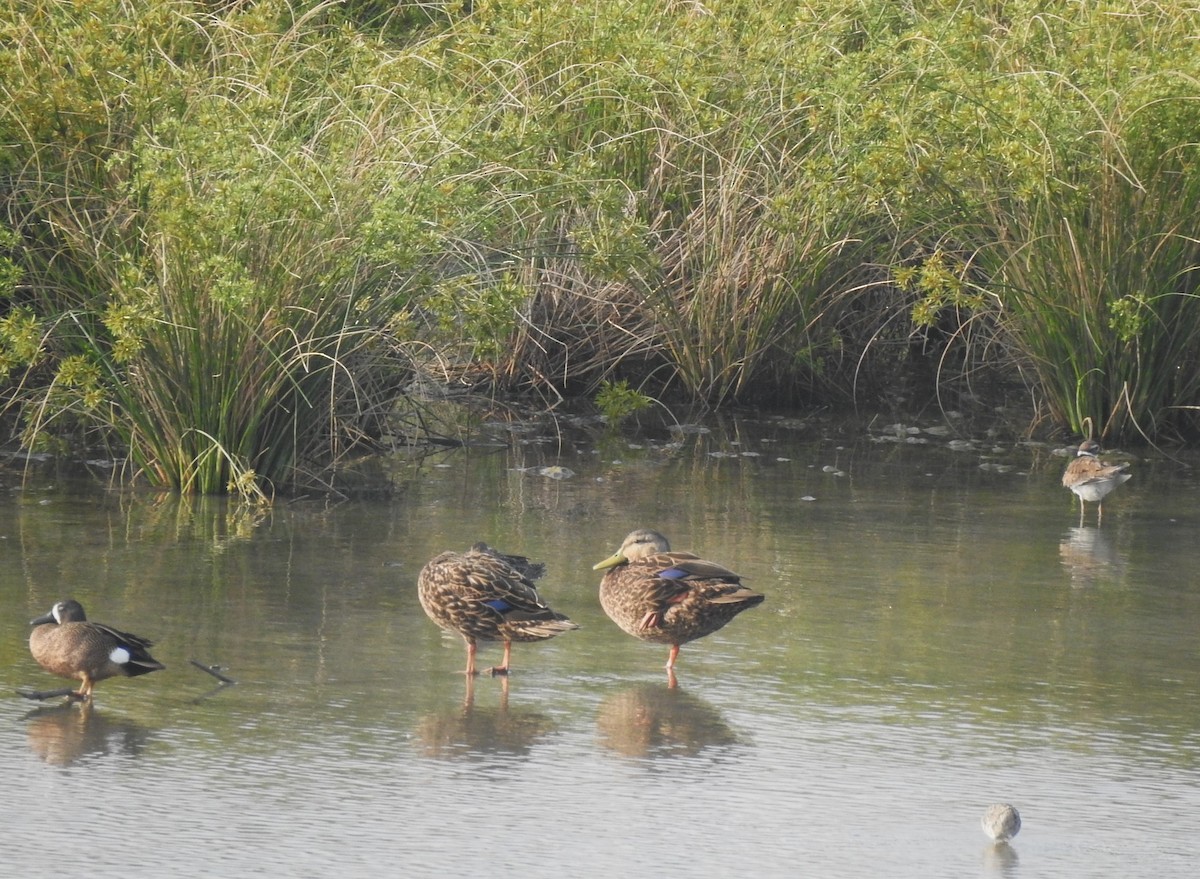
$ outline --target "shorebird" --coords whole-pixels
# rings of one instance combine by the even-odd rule
[[[607,615],[624,631],[642,640],[671,645],[666,668],[672,671],[682,644],[706,636],[720,629],[741,612],[762,603],[765,596],[742,585],[740,576],[718,564],[707,561],[690,552],[671,552],[668,540],[659,532],[640,528],[629,534],[615,554],[595,565],[593,570],[606,570],[600,585],[600,602]]]
[[[1018,810],[1010,804],[1004,803],[998,803],[988,807],[981,819],[981,825],[985,833],[996,842],[1005,842],[1017,835],[1021,827],[1021,819]]]
[[[1068,464],[1062,479],[1062,484],[1080,498],[1080,526],[1084,525],[1085,501],[1097,503],[1097,525],[1101,523],[1103,498],[1132,477],[1127,471],[1128,464],[1105,464],[1097,457],[1101,450],[1100,444],[1089,438],[1079,445],[1075,458]]]
[[[61,677],[81,680],[80,690],[69,694],[75,699],[90,700],[96,682],[118,676],[136,676],[164,669],[164,665],[153,658],[147,650],[153,645],[149,640],[88,620],[80,603],[69,599],[57,602],[48,613],[29,622],[35,627],[30,636],[29,643],[32,656],[45,670]]]
[[[504,641],[503,663],[487,671],[494,675],[508,674],[510,665],[511,643],[545,640],[579,627],[565,616],[554,612],[542,601],[532,581],[544,571],[544,564],[530,562],[526,557],[505,555],[479,542],[464,553],[443,552],[425,565],[418,577],[418,596],[425,613],[441,628],[459,633],[467,644],[467,675],[476,675],[476,641]]]

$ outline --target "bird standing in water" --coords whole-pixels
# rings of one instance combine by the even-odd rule
[[[1130,479],[1132,474],[1126,472],[1128,464],[1105,464],[1098,457],[1102,447],[1095,440],[1087,439],[1079,445],[1076,455],[1067,466],[1061,483],[1081,499],[1080,527],[1084,526],[1085,502],[1097,503],[1097,527],[1102,520],[1102,500],[1119,486]]]
[[[61,677],[81,680],[81,688],[71,695],[76,699],[91,700],[94,685],[99,681],[116,676],[137,676],[164,669],[164,665],[153,658],[148,651],[152,644],[149,640],[88,620],[80,603],[69,599],[56,603],[48,613],[31,621],[34,627],[29,640],[31,655],[45,670]]]
[[[594,566],[594,570],[605,570],[600,586],[600,602],[607,615],[624,631],[642,640],[671,645],[666,667],[669,671],[674,668],[681,645],[708,635],[720,629],[741,612],[761,603],[766,597],[742,585],[740,576],[724,567],[688,552],[672,552],[667,538],[651,529],[638,529],[629,534],[615,554]]]
[[[985,833],[996,842],[1005,842],[1015,836],[1021,828],[1021,820],[1018,810],[1012,805],[1005,803],[998,803],[990,806],[985,812],[981,819],[981,825]]]
[[[554,612],[542,601],[532,581],[542,574],[545,565],[531,562],[525,557],[507,555],[477,542],[465,553],[443,552],[425,565],[418,577],[418,594],[421,605],[430,619],[443,629],[458,632],[467,644],[467,675],[477,675],[475,659],[478,641],[504,641],[503,664],[488,670],[492,674],[508,674],[510,666],[511,643],[545,640],[579,627],[564,615]]]

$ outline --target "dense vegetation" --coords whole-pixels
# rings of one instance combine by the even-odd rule
[[[1114,437],[1195,438],[1200,400],[1200,186],[1196,134],[1200,129],[1200,11],[1167,2],[813,0],[778,4],[751,0],[419,3],[211,0],[0,0],[0,379],[25,444],[109,442],[149,481],[187,491],[256,491],[318,475],[349,449],[387,430],[387,418],[414,377],[477,383],[557,401],[618,388],[718,404],[764,400],[830,404],[887,391],[909,364],[927,362],[930,385],[1020,384],[1038,421]]]

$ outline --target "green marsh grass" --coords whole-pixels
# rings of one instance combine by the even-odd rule
[[[1195,410],[1182,404],[1200,399],[1200,373],[1192,365],[1200,362],[1200,177],[1166,169],[1136,180],[1113,169],[1103,179],[1089,178],[1090,198],[1064,206],[1062,199],[1034,206],[1030,213],[1008,213],[1006,227],[1015,234],[995,242],[988,257],[996,262],[992,283],[1002,292],[1000,319],[1011,341],[1031,365],[1051,417],[1080,434],[1089,420],[1102,436],[1170,437],[1192,434],[1198,424]]]
[[[10,206],[13,225],[26,241],[27,295],[41,306],[43,345],[31,356],[14,402],[22,408],[25,441],[34,446],[73,431],[128,457],[133,472],[153,484],[191,493],[233,492],[262,501],[276,488],[328,483],[331,469],[355,443],[379,434],[407,364],[395,348],[394,315],[404,305],[405,289],[390,267],[373,264],[357,252],[357,231],[369,214],[363,170],[350,164],[362,132],[346,104],[330,102],[326,89],[347,75],[339,44],[297,29],[262,34],[253,19],[216,22],[195,59],[223,72],[197,80],[193,70],[174,68],[150,36],[123,61],[134,67],[150,59],[164,72],[157,100],[183,109],[147,128],[117,131],[115,123],[61,161],[40,161],[62,144],[31,142],[22,183],[31,194]],[[94,115],[115,121],[129,112],[125,93],[99,93]],[[201,33],[216,20],[199,15],[188,23]],[[149,11],[185,11],[185,4],[160,3]],[[60,6],[64,21],[74,13]]]
[[[150,482],[184,491],[269,495],[271,489],[332,482],[348,451],[384,432],[410,374],[532,395],[550,408],[620,385],[660,402],[842,405],[887,397],[913,362],[932,393],[985,376],[1027,386],[1031,416],[1078,433],[1089,420],[1110,436],[1194,436],[1197,432],[1196,214],[1200,15],[1177,4],[991,4],[649,2],[414,4],[145,1],[0,0],[0,227],[0,283],[11,289],[0,316],[4,400],[27,444],[106,444]]]

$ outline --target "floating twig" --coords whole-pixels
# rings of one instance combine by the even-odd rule
[[[216,678],[224,684],[235,684],[236,681],[221,673],[218,666],[206,665],[194,659],[188,659],[192,665]]]

